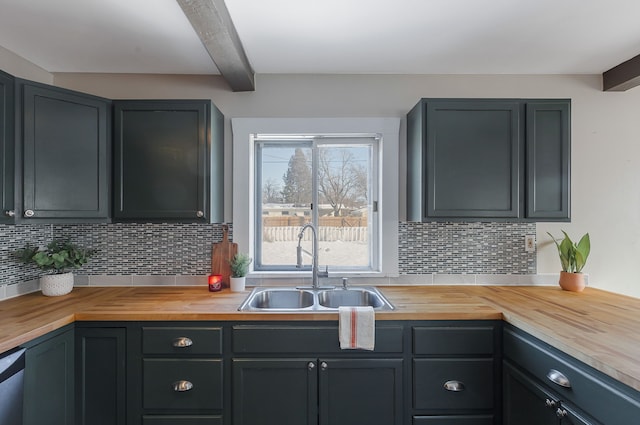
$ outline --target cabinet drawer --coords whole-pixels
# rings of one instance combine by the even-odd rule
[[[310,353],[314,355],[329,353],[345,352],[340,349],[338,334],[338,326],[266,326],[240,325],[233,328],[233,352],[238,353],[277,353],[281,355],[289,353]],[[376,325],[375,336],[375,353],[403,353],[403,326],[390,326]]]
[[[145,409],[222,409],[223,405],[222,360],[216,359],[144,359],[143,364],[143,405]],[[189,381],[194,386],[189,390],[180,392],[174,389],[174,383],[180,381]]]
[[[454,355],[458,354],[465,355],[476,355],[493,354],[494,350],[494,326],[456,327],[452,326],[450,327],[413,327],[413,346],[414,354],[431,355]]]
[[[169,354],[173,355],[194,354],[222,354],[222,329],[217,327],[208,328],[198,327],[142,327],[142,344],[143,354]]]
[[[493,425],[494,420],[492,415],[475,415],[461,416],[455,415],[457,416],[414,416],[413,421],[413,425]]]
[[[413,365],[414,393],[414,409],[492,409],[494,400],[494,359],[414,359]],[[462,383],[462,388],[457,391],[445,388],[447,383],[453,384],[457,382]]]
[[[504,329],[504,356],[510,359],[540,382],[552,389],[559,394],[561,399],[570,401],[600,422],[610,425],[625,425],[629,423],[629,418],[640,417],[640,392],[622,384],[581,362],[540,341],[529,335],[509,329]],[[548,376],[553,371],[559,372],[568,380],[570,387],[562,386],[553,382]]]
[[[222,416],[189,416],[167,415],[160,416],[144,415],[142,421],[142,425],[223,425],[223,420]]]

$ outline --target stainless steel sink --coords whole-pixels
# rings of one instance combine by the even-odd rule
[[[304,309],[314,306],[314,295],[311,291],[292,289],[268,289],[270,290],[254,291],[255,295],[250,298],[248,305],[252,309]]]
[[[287,287],[261,287],[253,289],[238,310],[243,311],[302,312],[308,311],[315,312],[327,311],[328,312],[335,311],[341,306],[370,306],[377,310],[394,310],[391,304],[375,287],[354,287],[346,289],[341,288],[335,289],[320,288],[316,289],[310,288],[299,289]]]
[[[349,289],[323,290],[318,293],[318,303],[322,306],[328,308],[337,308],[341,306],[370,306],[374,308],[380,308],[384,306],[385,302],[379,292],[363,288],[351,288]]]

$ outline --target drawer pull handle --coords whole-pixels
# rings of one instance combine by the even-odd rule
[[[193,388],[193,384],[189,381],[185,380],[181,380],[173,383],[173,390],[176,392],[185,392],[190,390]]]
[[[545,403],[546,407],[551,408],[555,408],[557,407],[557,403],[555,400],[547,399],[549,398],[545,399]]]
[[[463,382],[452,380],[445,382],[444,385],[445,390],[455,392],[460,392],[465,390],[465,386]]]
[[[190,338],[186,337],[179,337],[175,339],[174,340],[172,346],[178,348],[183,348],[188,347],[193,345],[193,341]]]
[[[565,375],[558,371],[554,369],[551,369],[547,374],[547,378],[552,382],[560,386],[567,388],[571,388],[571,384],[569,380]]]
[[[568,412],[566,410],[559,407],[556,411],[556,416],[561,419],[567,416],[568,414]]]

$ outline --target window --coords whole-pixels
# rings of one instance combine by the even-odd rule
[[[322,268],[328,264],[330,273],[361,276],[398,276],[398,206],[399,178],[398,159],[400,118],[233,118],[232,123],[233,149],[233,238],[242,252],[249,252],[254,259],[250,276],[264,278],[298,276],[302,270],[295,268],[298,233],[303,223],[315,223],[319,230],[319,262]],[[333,197],[328,183],[336,176],[343,177],[342,184],[353,185],[347,196]],[[303,249],[311,253],[311,233],[308,229],[302,241]],[[305,255],[303,264],[310,267],[310,255]],[[334,184],[333,190],[340,193],[341,184]],[[339,244],[345,244],[349,247],[338,249]],[[302,273],[308,276],[308,267]]]
[[[260,218],[255,224],[255,270],[296,270],[296,249],[301,226],[311,222],[317,230],[319,242],[319,264],[332,270],[365,271],[379,270],[377,211],[376,207],[379,197],[377,179],[378,139],[376,135],[259,135],[255,136],[255,216]],[[301,240],[306,265],[310,266],[312,253],[312,238],[309,230]]]

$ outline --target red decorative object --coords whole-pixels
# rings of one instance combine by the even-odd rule
[[[209,290],[210,292],[214,292],[221,291],[222,287],[223,277],[222,275],[214,274],[208,276],[208,280]]]

